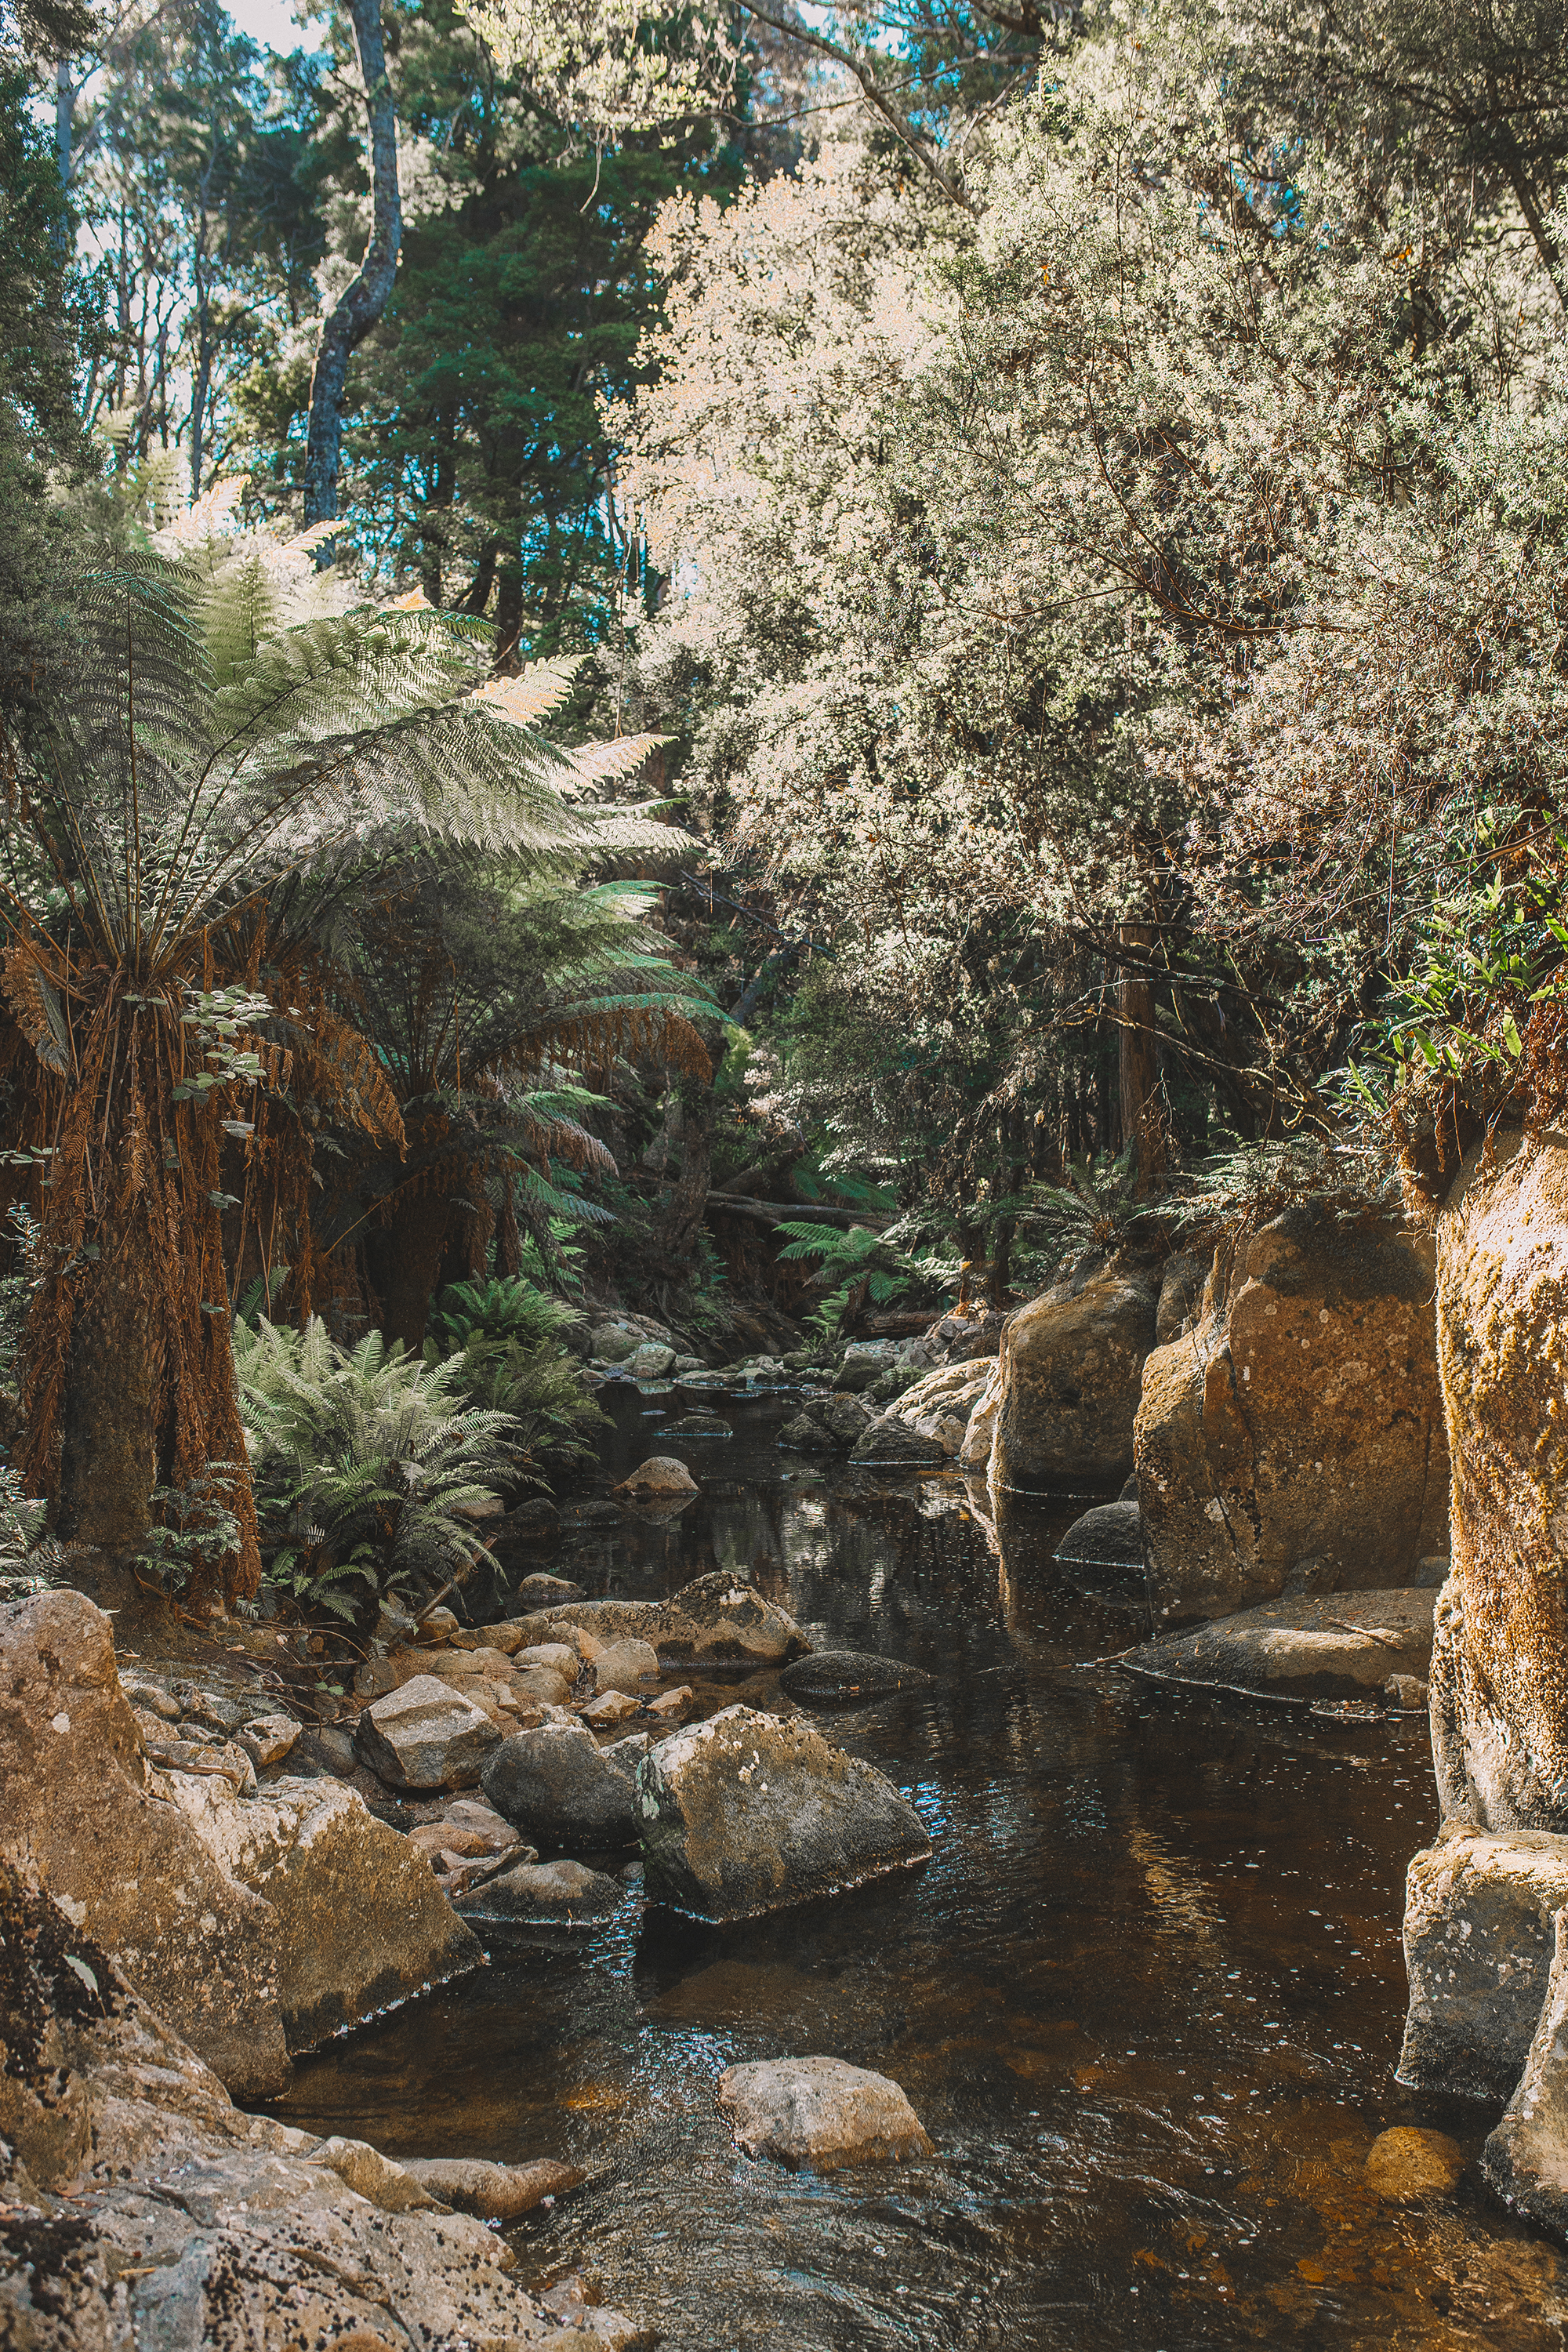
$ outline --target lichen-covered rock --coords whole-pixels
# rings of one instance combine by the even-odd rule
[[[458,1897],[464,1916],[479,1920],[548,1921],[599,1918],[615,1910],[626,1896],[626,1887],[616,1878],[567,1858],[547,1863],[519,1864]]]
[[[279,1939],[276,1915],[263,1900],[228,1877],[145,1764],[137,1724],[117,1677],[111,1620],[82,1594],[61,1589],[0,1609],[0,1853],[37,1872],[66,1916],[104,1948],[149,2000],[155,2003],[225,2082],[247,2097],[268,2096],[283,2087],[289,2069],[279,1999]],[[254,1778],[250,1759],[237,1753],[238,1771]]]
[[[900,2087],[889,2078],[830,2057],[813,2056],[758,2062],[729,2068],[720,2078],[716,2096],[739,2147],[749,2156],[771,2158],[793,2168],[824,2171],[871,2162],[897,2162],[932,2152],[932,2144]]]
[[[561,2352],[561,2314],[523,2289],[508,2244],[480,2219],[453,2210],[412,2172],[361,2141],[314,2136],[234,2108],[219,2082],[117,1970],[111,1958],[0,1864],[0,2205],[26,2232],[27,2260],[0,2265],[0,2343],[38,2352],[281,2352],[328,2344],[363,2352],[428,2352],[433,2346],[489,2345]],[[638,2334],[633,2321],[604,2312],[604,2339],[627,2346]]]
[[[647,1637],[661,1656],[712,1662],[777,1664],[803,1654],[811,1645],[791,1616],[762,1594],[744,1574],[717,1570],[695,1579],[661,1605]]]
[[[1386,1220],[1345,1225],[1319,1204],[1293,1208],[1216,1262],[1197,1327],[1147,1358],[1136,1424],[1136,1458],[1148,1562],[1150,1604],[1155,1623],[1218,1616],[1281,1596],[1413,1585],[1422,1559],[1446,1544],[1448,1470],[1437,1381],[1431,1244]]]
[[[1408,1864],[1404,1934],[1410,2002],[1396,2079],[1411,2088],[1473,2097],[1500,2098],[1512,2090],[1530,2050],[1552,1970],[1555,1916],[1568,1902],[1568,1837],[1528,1832],[1496,1834],[1453,1823]]]
[[[787,1696],[800,1701],[831,1705],[861,1702],[898,1692],[930,1688],[934,1678],[924,1670],[874,1654],[836,1650],[814,1652],[785,1667],[779,1680]]]
[[[333,1781],[281,1777],[251,1800],[237,1799],[218,1778],[172,1775],[175,1799],[205,1847],[229,1876],[266,1899],[277,1917],[279,1941],[279,1996],[289,2053],[307,2053],[339,2033],[481,1964],[480,1948],[436,1885],[426,1860],[401,1833],[372,1817],[359,1793]]]
[[[640,1829],[633,1788],[624,1773],[613,1767],[584,1725],[571,1721],[523,1731],[501,1744],[489,1758],[482,1778],[485,1795],[499,1812],[542,1849],[610,1852],[635,1844]]]
[[[1158,1277],[1091,1259],[1011,1317],[1001,1344],[990,1475],[993,1486],[1042,1489],[1069,1480],[1121,1481],[1133,1464],[1133,1429],[1143,1365],[1154,1343]]]
[[[694,1495],[699,1491],[697,1483],[687,1465],[676,1457],[652,1456],[637,1467],[613,1491],[616,1494],[658,1500]]]
[[[355,1733],[355,1748],[363,1762],[392,1787],[427,1790],[472,1786],[479,1782],[484,1761],[502,1736],[486,1711],[446,1680],[429,1673],[416,1675],[362,1712]]]
[[[1123,1655],[1120,1662],[1127,1670],[1159,1681],[1308,1699],[1339,1699],[1381,1691],[1394,1667],[1414,1676],[1425,1674],[1431,1645],[1433,1595],[1427,1591],[1404,1589],[1277,1601],[1179,1631],[1170,1631]]]
[[[661,1741],[637,1768],[637,1790],[647,1895],[683,1912],[716,1924],[743,1918],[835,1893],[928,1859],[931,1841],[916,1810],[880,1772],[830,1744],[801,1718],[783,1719],[739,1705]]]
[[[1447,1815],[1497,1829],[1568,1830],[1568,1617],[1562,1600],[1568,1571],[1568,1431],[1561,1407],[1568,1374],[1568,1135],[1554,1131],[1534,1138],[1500,1134],[1477,1146],[1465,1161],[1437,1223],[1437,1348],[1453,1464],[1452,1579],[1445,1593],[1433,1663],[1432,1717],[1440,1794]]]

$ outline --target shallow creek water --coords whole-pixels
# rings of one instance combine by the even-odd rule
[[[931,1691],[817,1720],[909,1793],[934,1840],[930,1866],[852,1895],[721,1932],[627,1902],[601,1929],[489,1932],[490,1968],[304,2063],[279,2113],[303,2126],[366,2137],[394,2155],[553,2156],[584,2168],[584,2185],[511,2233],[525,2275],[539,2282],[581,2268],[600,2295],[692,2352],[919,2347],[1493,2347],[1525,2352],[1568,2344],[1568,2280],[1555,2252],[1490,2201],[1471,2167],[1454,2197],[1408,2208],[1378,2201],[1360,2182],[1367,2147],[1387,2124],[1444,2128],[1474,2158],[1494,2115],[1409,2099],[1392,2081],[1405,2004],[1399,1931],[1405,1861],[1437,1822],[1424,1720],[1333,1731],[1286,1710],[1173,1699],[1097,1663],[1133,1637],[1126,1621],[1077,1596],[1049,1562],[1061,1531],[1089,1497],[1016,1504],[994,1537],[957,1479],[815,1468],[775,1446],[784,1399],[739,1407],[732,1441],[660,1439],[660,1416],[676,1400],[620,1392],[605,1462],[615,1476],[653,1450],[680,1453],[704,1490],[678,1520],[588,1533],[544,1561],[598,1594],[657,1598],[712,1566],[742,1569],[823,1640],[914,1661],[937,1676]],[[894,2075],[937,2145],[930,2160],[816,2179],[739,2157],[712,2105],[716,2075],[731,2062],[819,2052]],[[702,1684],[703,1704],[779,1704],[775,1684]]]

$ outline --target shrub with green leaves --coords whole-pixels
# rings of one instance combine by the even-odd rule
[[[819,1261],[816,1282],[819,1287],[837,1282],[807,1321],[827,1339],[837,1336],[853,1290],[864,1281],[868,1298],[876,1306],[890,1303],[947,1272],[934,1262],[910,1255],[890,1236],[860,1225],[843,1230],[804,1221],[781,1221],[777,1231],[790,1239],[779,1254],[783,1262]]]
[[[468,1281],[446,1286],[430,1315],[426,1356],[436,1360],[469,1348],[476,1340],[533,1350],[549,1342],[572,1318],[572,1311],[523,1276],[516,1276]]]
[[[296,1333],[260,1318],[254,1330],[237,1325],[235,1344],[240,1401],[252,1469],[266,1578],[309,1611],[325,1611],[349,1621],[390,1594],[419,1604],[489,1559],[488,1550],[463,1513],[521,1481],[540,1482],[521,1463],[520,1424],[509,1412],[467,1402],[465,1356],[427,1364],[372,1331],[350,1351],[336,1345],[318,1318]]]

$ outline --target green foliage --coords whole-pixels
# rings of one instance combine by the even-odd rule
[[[153,1487],[151,1501],[157,1517],[138,1551],[139,1561],[167,1593],[177,1598],[195,1583],[213,1584],[241,1548],[241,1526],[231,1502],[240,1488],[242,1475],[231,1462],[215,1461],[181,1486]]]
[[[930,1283],[938,1270],[930,1259],[912,1256],[885,1235],[868,1227],[853,1226],[846,1230],[802,1221],[781,1221],[777,1230],[791,1238],[779,1254],[782,1262],[816,1262],[818,1269],[814,1286],[832,1289],[808,1319],[820,1335],[830,1339],[839,1329],[853,1290],[863,1284],[866,1297],[875,1305],[886,1305]]]
[[[571,1318],[571,1311],[523,1276],[504,1276],[448,1286],[440,1295],[429,1320],[426,1353],[429,1361],[471,1348],[477,1340],[536,1349],[551,1339]]]
[[[268,1580],[304,1607],[351,1621],[386,1595],[424,1601],[489,1558],[484,1546],[461,1512],[531,1474],[519,1467],[519,1425],[507,1412],[464,1402],[464,1358],[426,1365],[373,1331],[348,1352],[335,1344],[318,1318],[296,1333],[263,1319],[236,1332],[236,1363]]]
[[[476,1404],[507,1414],[515,1425],[518,1459],[532,1472],[545,1470],[556,1475],[584,1465],[595,1458],[593,1433],[608,1421],[585,1384],[577,1362],[548,1341],[536,1345],[519,1336],[475,1334],[462,1353],[460,1377],[464,1391]]]

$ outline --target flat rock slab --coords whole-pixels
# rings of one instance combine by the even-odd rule
[[[1453,1822],[1408,1864],[1404,1933],[1410,2004],[1396,2078],[1408,2088],[1479,2098],[1500,2099],[1511,2092],[1528,2058],[1552,1973],[1558,1913],[1568,1904],[1568,1835],[1530,1830],[1490,1832]]]
[[[639,1765],[636,1783],[647,1896],[713,1925],[738,1920],[834,1894],[930,1858],[930,1838],[916,1810],[879,1771],[831,1745],[802,1718],[782,1719],[739,1705],[662,1740]]]
[[[729,2069],[720,2078],[716,2098],[741,2149],[752,2158],[770,2158],[793,2168],[823,2171],[873,2162],[897,2162],[932,2152],[932,2144],[900,2086],[889,2079],[828,2056],[807,2057],[752,2063]]]
[[[823,1651],[812,1653],[785,1667],[779,1680],[787,1696],[799,1701],[832,1705],[884,1696],[901,1690],[931,1688],[934,1678],[923,1670],[877,1654],[847,1651]]]
[[[1128,1671],[1158,1681],[1299,1699],[1347,1698],[1381,1689],[1395,1673],[1425,1679],[1431,1654],[1434,1592],[1403,1588],[1390,1591],[1334,1593],[1275,1601],[1155,1640],[1124,1654],[1116,1661]]]

